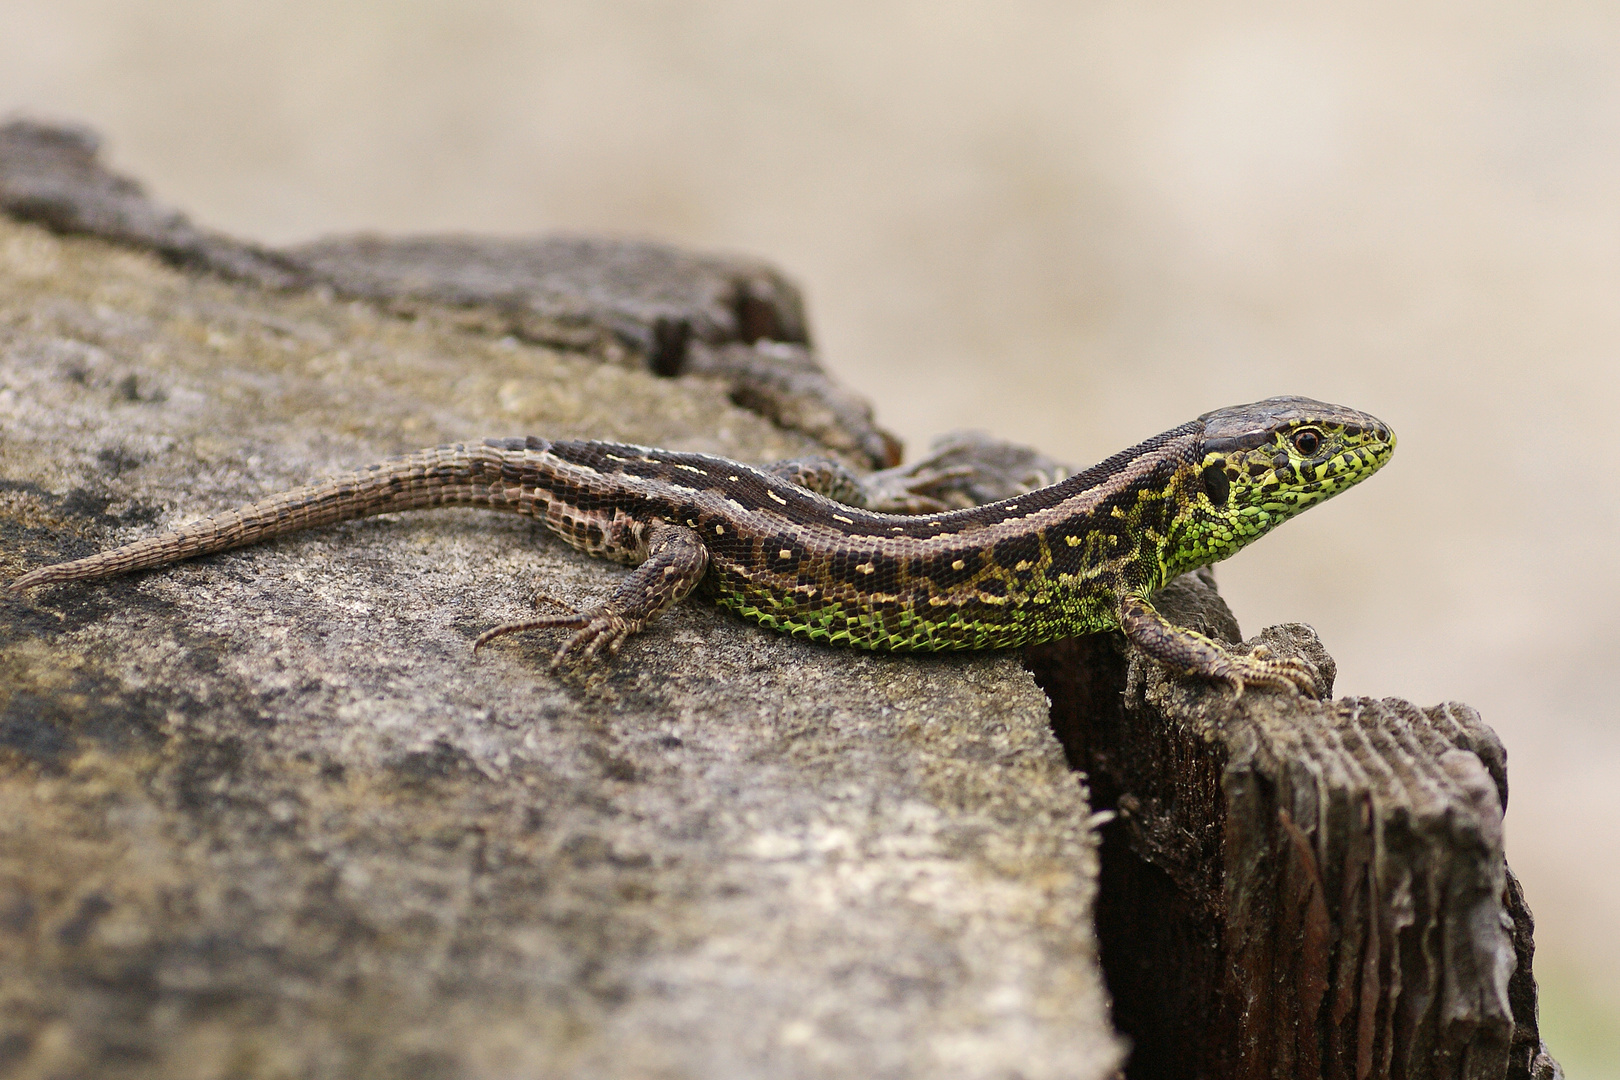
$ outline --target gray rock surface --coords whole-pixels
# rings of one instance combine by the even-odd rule
[[[149,199],[140,183],[107,170],[97,160],[102,140],[90,129],[14,120],[0,127],[0,209],[20,220],[33,221],[59,232],[90,234],[155,252],[172,263],[274,288],[300,287],[309,283],[304,271],[267,249],[195,226],[184,213]]]
[[[696,375],[719,383],[735,403],[806,435],[863,467],[894,466],[902,457],[899,441],[875,425],[870,405],[832,380],[810,348],[807,323],[798,287],[766,262],[734,256],[696,254],[653,242],[593,237],[337,236],[285,249],[272,249],[198,227],[184,213],[152,200],[137,181],[113,172],[100,163],[100,139],[88,130],[16,120],[0,126],[0,211],[61,233],[91,235],[156,254],[175,265],[277,290],[314,290],[366,300],[401,315],[425,309],[492,337],[508,336],[670,376]]]
[[[344,295],[374,299],[396,306],[425,302],[449,308],[490,306],[504,313],[530,339],[577,347],[607,329],[659,374],[677,375],[686,363],[686,349],[692,340],[712,345],[761,340],[807,345],[808,333],[799,290],[767,263],[741,258],[697,255],[664,244],[593,237],[338,236],[285,249],[283,255]]]
[[[621,570],[571,553],[522,520],[455,511],[357,523],[98,586],[56,588],[0,601],[0,1072],[17,1077],[358,1077],[1109,1076],[1120,1062],[1097,967],[1091,912],[1097,862],[1084,791],[1049,732],[1045,699],[1013,657],[890,658],[833,651],[782,639],[697,605],[675,610],[610,664],[554,675],[546,636],[513,637],[472,658],[478,631],[524,613],[534,584],[575,603],[604,593]],[[151,256],[0,219],[0,579],[408,448],[489,435],[598,436],[768,460],[821,448],[730,404],[721,384],[668,379],[465,330],[454,313],[422,308],[411,321],[315,293],[273,293],[180,273]]]

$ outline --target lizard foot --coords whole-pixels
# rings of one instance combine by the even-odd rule
[[[1313,666],[1300,658],[1285,656],[1276,658],[1264,644],[1256,646],[1248,655],[1228,655],[1226,664],[1216,674],[1227,681],[1234,688],[1234,700],[1240,699],[1247,686],[1272,688],[1311,698],[1320,698],[1317,674]]]
[[[576,630],[554,654],[549,666],[555,670],[571,655],[577,652],[582,660],[594,659],[604,648],[611,654],[617,654],[625,639],[644,628],[644,621],[629,619],[598,606],[588,611],[502,624],[485,631],[474,642],[474,652],[496,638],[513,633],[537,629],[560,628]]]
[[[474,651],[496,638],[512,633],[535,629],[562,628],[576,631],[557,651],[550,665],[554,670],[574,652],[587,661],[606,651],[616,655],[625,639],[642,630],[652,618],[687,595],[705,573],[709,553],[691,529],[659,522],[648,531],[648,558],[621,582],[612,595],[605,601],[586,610],[504,624],[483,632],[474,642]],[[569,606],[542,594],[535,601]]]
[[[1120,625],[1129,640],[1149,656],[1178,672],[1227,682],[1234,689],[1235,699],[1240,699],[1247,687],[1269,687],[1314,698],[1320,695],[1317,670],[1306,661],[1290,656],[1276,656],[1262,643],[1246,654],[1232,652],[1227,646],[1199,632],[1171,623],[1141,594],[1124,593],[1120,599]]]

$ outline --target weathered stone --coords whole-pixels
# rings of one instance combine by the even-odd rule
[[[53,588],[0,604],[0,1070],[16,1076],[1110,1076],[1120,1060],[1097,970],[1090,908],[1097,860],[1082,786],[1049,733],[1045,699],[1013,657],[889,657],[840,652],[781,638],[695,604],[679,607],[610,663],[553,675],[547,636],[514,637],[472,657],[473,636],[526,610],[534,583],[573,603],[603,594],[622,570],[572,554],[527,520],[452,511],[357,523],[102,585]],[[400,450],[493,434],[595,435],[767,461],[819,448],[732,405],[715,382],[677,381],[470,331],[426,305],[412,321],[310,292],[267,292],[176,272],[149,256],[0,219],[0,579]]]
[[[137,181],[108,171],[99,163],[100,137],[90,130],[15,120],[0,126],[0,210],[20,220],[36,222],[59,232],[95,235],[157,253],[169,262],[275,288],[299,287],[308,283],[301,270],[267,249],[196,227],[184,213],[151,200]]]
[[[402,306],[414,302],[457,308],[489,307],[514,320],[512,327],[534,341],[576,348],[576,334],[595,335],[608,330],[659,374],[676,375],[685,367],[688,344],[695,341],[711,345],[762,340],[807,344],[808,334],[798,289],[766,263],[741,258],[697,255],[664,244],[588,237],[338,236],[286,249],[285,255],[343,294]]]
[[[749,345],[733,344],[718,348],[694,344],[683,372],[722,380],[733,403],[764,416],[780,427],[805,433],[822,445],[866,467],[897,466],[903,456],[900,441],[873,423],[871,406],[864,399],[832,380],[808,346],[763,340]]]
[[[324,289],[342,297],[365,299],[406,316],[427,307],[472,329],[639,366],[668,377],[696,374],[723,379],[734,402],[845,454],[864,467],[894,466],[901,460],[899,440],[876,426],[869,404],[832,380],[809,348],[809,333],[799,290],[766,262],[732,256],[700,255],[652,242],[587,237],[339,236],[276,251],[196,227],[183,213],[149,200],[138,182],[109,171],[98,161],[99,139],[91,132],[17,120],[0,127],[0,210],[63,233],[90,235],[154,252],[171,263],[274,289]]]

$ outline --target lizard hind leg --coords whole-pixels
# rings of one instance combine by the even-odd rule
[[[616,654],[626,638],[642,630],[658,614],[684,598],[702,578],[708,566],[708,552],[693,529],[661,523],[648,530],[648,558],[630,573],[604,602],[580,611],[499,625],[481,634],[474,644],[475,651],[496,638],[515,632],[548,628],[563,628],[575,631],[556,652],[550,666],[555,668],[576,651],[585,659],[595,658],[604,648]]]
[[[803,457],[780,461],[764,467],[763,471],[843,504],[863,508],[869,505],[862,479],[840,463],[824,457]]]
[[[842,504],[886,513],[921,514],[943,511],[950,508],[948,504],[921,492],[920,485],[936,482],[938,474],[920,472],[918,466],[893,469],[863,477],[829,458],[807,457],[781,461],[764,467],[765,472],[822,495]]]

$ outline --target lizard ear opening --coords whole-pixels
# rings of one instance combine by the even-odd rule
[[[1210,501],[1217,508],[1225,508],[1230,497],[1230,482],[1225,472],[1226,464],[1224,460],[1217,460],[1204,468],[1201,475],[1204,490]]]

